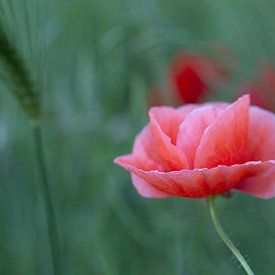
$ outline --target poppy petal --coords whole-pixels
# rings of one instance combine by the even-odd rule
[[[172,196],[164,192],[160,191],[151,185],[149,184],[141,178],[136,175],[132,173],[131,174],[133,184],[140,195],[147,198],[161,198],[170,197]]]
[[[170,169],[167,165],[167,164],[162,158],[159,154],[157,149],[157,145],[152,133],[151,129],[149,125],[146,125],[140,133],[136,137],[134,142],[133,151],[132,155],[128,155],[135,159],[135,161],[138,161],[143,168],[148,168],[145,170],[152,170],[156,169],[160,171],[167,171]]]
[[[196,153],[194,167],[197,168],[211,168],[220,165],[224,165],[231,166],[229,165],[244,163],[247,159],[247,146],[248,124],[249,102],[249,96],[243,96],[235,102],[227,107],[205,131],[201,139],[200,145],[198,147]]]
[[[146,171],[138,168],[132,163],[127,162],[127,160],[120,157],[120,158],[115,159],[115,163],[120,165],[127,170],[141,178],[146,182],[158,190],[173,196],[178,196],[194,198],[203,198],[211,195],[220,194],[228,191],[233,188],[238,183],[245,178],[254,176],[270,165],[268,162],[250,162],[243,164],[238,164],[230,166],[220,166],[209,169],[202,169],[186,170],[167,172],[160,172],[156,170]]]
[[[237,184],[235,188],[239,190],[240,191],[245,192],[260,198],[267,199],[274,197],[275,197],[275,161],[267,161],[263,171],[255,176],[246,178]]]
[[[175,109],[166,107],[157,107],[151,109],[149,113],[150,118],[150,122],[151,129],[156,141],[157,145],[158,151],[161,156],[170,166],[172,170],[178,170],[188,168],[187,163],[186,157],[185,157],[184,153],[180,152],[175,145],[178,128],[181,121],[177,112]]]
[[[250,108],[250,116],[249,139],[249,156],[251,160],[263,160],[261,161],[270,160],[275,160],[275,115],[270,112],[254,106]]]
[[[222,110],[221,108],[218,108],[214,105],[205,105],[204,107],[198,108],[189,113],[186,118],[182,123],[179,130],[177,141],[177,147],[183,152],[184,152],[187,158],[191,170],[194,166],[194,161],[197,148],[201,140],[202,135],[207,127],[214,122],[217,116]]]

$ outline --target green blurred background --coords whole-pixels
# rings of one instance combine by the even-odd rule
[[[271,0],[260,1],[256,0],[195,0],[191,1],[173,0],[149,0],[145,1],[123,0],[1,0],[1,21],[7,33],[23,57],[42,96],[42,112],[43,142],[46,153],[47,167],[61,240],[63,273],[67,275],[83,274],[130,275],[152,274],[167,275],[243,274],[242,270],[218,237],[210,221],[205,201],[180,198],[150,200],[140,197],[132,186],[129,174],[112,162],[116,156],[130,152],[134,137],[147,121],[148,100],[150,89],[156,85],[162,86],[167,99],[170,92],[167,88],[167,68],[172,56],[179,51],[192,50],[213,55],[220,55],[213,45],[223,45],[232,51],[235,59],[229,82],[209,99],[232,100],[237,94],[240,81],[256,75],[260,60],[272,60],[275,56],[275,2]],[[0,106],[0,274],[7,275],[53,274],[47,231],[43,198],[37,166],[30,123],[4,80],[1,84]],[[275,222],[274,218],[275,200],[266,201],[238,193],[233,199],[219,199],[217,204],[219,216],[224,227],[246,257],[257,274],[275,274]]]

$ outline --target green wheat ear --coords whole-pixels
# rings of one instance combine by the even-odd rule
[[[38,93],[33,78],[34,74],[29,71],[27,65],[27,60],[22,57],[19,50],[9,38],[8,34],[5,30],[4,24],[0,21],[0,68],[4,68],[0,72],[0,76],[5,82],[9,89],[17,99],[20,105],[32,123],[32,131],[35,149],[36,159],[37,164],[40,175],[41,186],[45,207],[47,229],[53,268],[53,275],[62,275],[62,258],[57,221],[52,194],[45,157],[45,150],[43,146],[42,128],[41,121],[39,121],[40,113],[40,107]]]
[[[21,106],[25,112],[31,119],[35,120],[38,118],[40,110],[39,101],[37,92],[35,92],[34,83],[31,78],[30,74],[23,60],[18,51],[10,41],[4,28],[2,23],[0,21],[0,58],[3,67],[7,74],[8,80],[6,84],[12,88],[8,89],[11,90]],[[4,79],[7,77],[3,75],[0,75]]]

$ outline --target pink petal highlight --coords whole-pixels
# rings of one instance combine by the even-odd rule
[[[168,165],[162,158],[158,152],[156,142],[154,138],[149,124],[143,128],[143,129],[137,136],[135,139],[133,149],[133,154],[130,156],[136,159],[134,160],[139,162],[142,167],[146,167],[146,169],[151,170],[167,171],[171,169]]]
[[[207,127],[214,122],[217,116],[224,108],[219,108],[214,105],[205,105],[204,107],[198,108],[189,113],[186,118],[182,123],[179,130],[177,141],[177,147],[183,152],[184,152],[187,158],[189,166],[192,170],[194,167],[194,161],[197,148],[200,143],[202,135]]]
[[[195,158],[195,168],[211,168],[220,165],[224,165],[231,166],[229,165],[244,163],[247,159],[247,146],[248,124],[249,102],[249,96],[243,96],[234,103],[228,106],[205,131],[201,139],[200,145],[198,147]]]
[[[177,109],[176,108],[161,106],[163,107],[152,107],[149,112],[150,119],[154,119],[160,127],[161,129],[165,134],[167,136],[171,139],[171,144],[176,144],[177,134],[178,136],[179,127],[182,122],[186,117],[189,113],[197,107],[198,106],[193,104],[183,105],[182,107]]]
[[[162,107],[157,108],[152,108],[149,113],[150,119],[150,126],[156,142],[158,151],[161,157],[171,166],[171,170],[178,170],[183,169],[188,167],[187,161],[184,153],[179,151],[177,147],[174,144],[178,130],[179,125],[182,120],[178,114],[175,109]]]

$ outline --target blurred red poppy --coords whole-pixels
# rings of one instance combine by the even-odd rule
[[[201,101],[212,90],[219,84],[225,80],[227,76],[226,70],[216,61],[212,59],[195,53],[186,52],[177,54],[173,59],[169,68],[169,76],[171,85],[173,89],[178,100],[182,103],[196,103]]]

